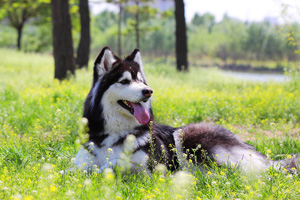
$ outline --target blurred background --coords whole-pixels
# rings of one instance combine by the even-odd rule
[[[121,57],[128,55],[134,48],[139,48],[145,59],[157,60],[161,62],[170,62],[176,65],[178,70],[186,70],[189,66],[206,67],[216,67],[227,70],[252,72],[283,73],[285,70],[298,67],[300,30],[299,24],[300,18],[300,2],[295,0],[258,0],[246,1],[230,0],[226,1],[216,0],[207,1],[179,0],[79,0],[61,1],[69,4],[64,7],[60,0],[0,0],[0,47],[26,52],[32,52],[57,55],[55,51],[55,41],[64,45],[57,47],[67,53],[67,49],[74,48],[69,55],[74,56],[75,65],[66,69],[75,74],[74,68],[81,68],[88,65],[88,60],[94,58],[104,46],[109,46],[115,53]],[[63,28],[70,29],[70,36],[63,36],[67,31],[54,26],[55,20],[62,24]],[[68,11],[71,25],[66,25],[62,15]],[[64,43],[65,39],[71,37],[71,43]],[[55,78],[63,79],[65,75],[61,76]],[[53,39],[62,37],[61,41]],[[62,18],[54,18],[55,15]],[[177,63],[184,59],[183,63]],[[186,40],[186,44],[181,42]],[[178,59],[181,55],[182,59]]]

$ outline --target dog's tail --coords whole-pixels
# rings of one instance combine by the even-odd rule
[[[276,161],[272,161],[272,163],[271,163],[274,169],[283,171],[292,173],[296,173],[299,169],[300,171],[300,154],[296,154],[298,155],[290,155],[289,158],[288,158],[281,160]]]

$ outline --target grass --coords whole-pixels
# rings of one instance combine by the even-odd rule
[[[72,174],[61,175],[62,171],[73,167],[72,161],[80,146],[77,142],[83,102],[90,88],[92,76],[92,70],[78,70],[74,79],[60,83],[53,79],[53,58],[49,55],[26,54],[5,49],[0,49],[0,193],[0,199],[21,199],[25,200],[34,199],[300,199],[300,178],[298,174],[292,175],[282,173],[270,169],[262,174],[257,175],[245,174],[233,169],[213,167],[210,171],[203,173],[199,170],[192,172],[187,170],[174,173],[168,172],[162,173],[163,169],[157,169],[150,177],[142,173],[138,174],[125,174],[115,170],[89,174],[77,171]],[[171,65],[153,61],[145,63],[145,69],[148,83],[154,91],[153,105],[156,121],[173,126],[178,126],[199,121],[210,121],[222,125],[236,133],[245,141],[251,143],[259,152],[268,154],[271,159],[277,158],[278,154],[286,155],[300,152],[299,132],[300,112],[300,84],[296,76],[290,82],[282,83],[260,83],[244,82],[223,76],[221,72],[216,69],[193,68],[187,73],[177,73]]]

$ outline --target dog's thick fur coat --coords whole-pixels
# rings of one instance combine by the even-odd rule
[[[165,164],[169,170],[175,170],[186,165],[186,159],[192,160],[195,166],[200,167],[213,161],[219,165],[238,166],[243,170],[248,171],[256,170],[261,171],[272,165],[280,167],[284,162],[277,162],[273,163],[269,162],[266,156],[256,151],[253,146],[242,142],[237,136],[225,128],[207,123],[192,124],[178,128],[160,125],[153,122],[154,119],[150,100],[153,92],[146,82],[143,70],[143,64],[139,50],[134,50],[130,55],[123,60],[119,58],[106,46],[100,53],[95,61],[92,87],[85,101],[83,117],[87,118],[89,131],[89,141],[78,153],[76,159],[76,164],[78,168],[89,170],[96,166],[102,170],[109,167],[113,167],[122,163],[122,155],[124,152],[127,135],[131,135],[135,136],[132,142],[132,150],[130,158],[131,169],[136,170],[147,169],[151,171],[158,163]],[[295,164],[293,161],[290,166]]]

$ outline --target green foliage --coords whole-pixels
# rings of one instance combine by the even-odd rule
[[[229,62],[250,64],[249,62],[263,61],[263,65],[272,60],[280,64],[295,61],[299,58],[300,25],[296,23],[292,24],[283,24],[273,25],[266,21],[262,22],[245,23],[237,19],[232,18],[226,15],[221,22],[216,22],[214,16],[208,13],[196,14],[188,26],[188,45],[190,61],[193,64],[201,59],[204,60],[209,58],[211,63],[216,59],[222,60],[222,63]],[[125,7],[123,15],[122,28],[122,44],[124,53],[129,52],[136,47],[135,40],[135,28],[136,24],[135,15],[138,10],[140,14],[140,22],[139,26],[140,36],[140,49],[147,55],[169,57],[173,56],[175,51],[174,27],[173,10],[168,10],[162,13],[150,6],[152,1],[138,1],[140,6],[135,5],[133,1],[124,0],[120,1],[108,1],[116,5],[120,3]],[[24,8],[35,8],[40,5],[38,12],[32,12],[36,16],[29,21],[27,26],[24,31],[23,44],[23,50],[27,51],[42,52],[49,52],[52,50],[51,23],[51,13],[49,7],[49,0],[35,0],[33,5],[26,3],[27,1],[20,1],[6,0],[1,2],[3,5],[0,10],[0,18],[7,19],[8,15],[7,12],[12,9],[17,15]],[[92,22],[91,28],[92,46],[92,55],[97,55],[100,47],[109,46],[113,49],[117,50],[118,22],[118,14],[108,11],[104,11],[96,16],[91,16]],[[0,45],[4,47],[13,47],[17,37],[15,32],[13,34],[6,19],[0,25]],[[72,0],[70,3],[70,10],[72,18],[72,31],[75,48],[80,38],[79,30],[80,32],[78,9],[78,0]],[[10,8],[6,9],[8,2],[12,3]],[[286,63],[284,67],[289,67]]]

